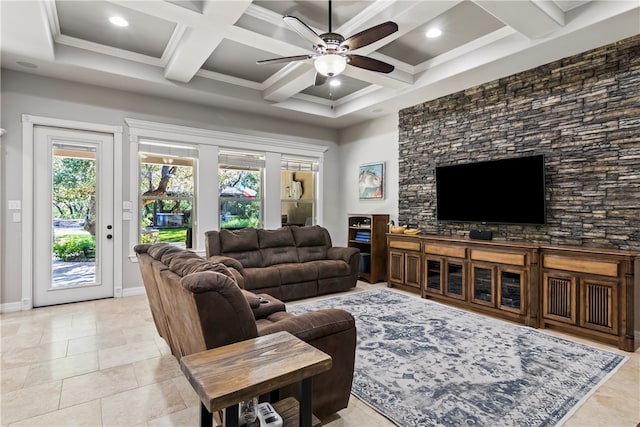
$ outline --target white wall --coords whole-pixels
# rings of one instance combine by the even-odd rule
[[[336,219],[341,225],[340,232],[332,235],[334,245],[345,245],[347,241],[347,214],[389,214],[391,218],[397,222],[398,210],[398,114],[392,114],[344,129],[340,133],[340,144],[339,148],[340,168],[342,175],[336,187],[341,196],[342,218]],[[375,163],[385,161],[384,200],[359,200],[358,193],[358,182],[359,164]]]
[[[128,172],[131,162],[129,158],[128,132],[123,119],[130,118],[252,135],[309,143],[315,141],[330,147],[325,154],[323,192],[324,199],[323,222],[332,235],[344,232],[345,214],[340,193],[335,191],[340,180],[340,153],[336,144],[338,132],[327,128],[296,123],[265,117],[121,91],[94,86],[47,78],[3,69],[1,79],[1,107],[0,126],[8,131],[2,139],[2,152],[0,158],[2,164],[0,181],[2,198],[0,205],[4,209],[7,200],[20,200],[22,180],[22,150],[21,115],[25,114],[120,126],[124,127],[123,170]],[[21,300],[21,223],[12,223],[6,209],[2,224],[0,295],[0,306],[17,302]],[[123,247],[123,274],[122,281],[124,289],[142,286],[137,264],[132,264],[127,257],[132,243],[124,232]],[[123,179],[123,200],[131,200],[137,197],[129,194],[130,185],[128,176],[125,172]]]

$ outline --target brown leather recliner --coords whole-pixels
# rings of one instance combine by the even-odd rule
[[[137,245],[135,248],[156,327],[170,347],[173,355],[179,359],[185,355],[280,331],[287,331],[331,356],[333,368],[313,378],[313,413],[321,418],[347,407],[352,384],[355,356],[356,334],[354,317],[344,310],[328,309],[297,315],[286,312],[285,304],[267,294],[256,295],[239,287],[232,270],[223,265],[203,259],[193,252],[162,243],[151,245]],[[280,390],[282,397],[298,395],[298,387],[293,386]]]

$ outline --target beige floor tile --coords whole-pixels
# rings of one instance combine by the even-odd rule
[[[160,383],[149,385],[107,397],[102,399],[102,406],[103,426],[120,426],[144,423],[150,420],[164,416],[185,409],[186,407],[177,389],[171,380]]]
[[[58,404],[60,396],[61,385],[61,381],[57,381],[25,388],[11,392],[1,394],[0,424],[7,424],[47,413],[58,409]]]
[[[102,370],[66,379],[63,381],[60,402],[60,407],[64,408],[115,394],[128,390],[137,388],[138,384],[135,378],[134,370],[132,365],[125,365]]]
[[[33,347],[14,349],[3,349],[1,364],[2,370],[16,367],[25,366],[49,360],[65,357],[67,348],[67,341],[58,341],[56,342],[44,344]]]
[[[68,378],[98,370],[98,357],[97,352],[90,352],[72,356],[65,357],[31,365],[25,384],[26,386],[54,381],[55,380]]]
[[[59,427],[63,426],[84,427],[98,427],[102,425],[101,414],[101,404],[99,399],[86,403],[55,411],[42,415],[24,420],[10,425],[10,427],[16,426],[33,427]]]
[[[43,344],[51,342],[66,340],[96,335],[96,326],[95,325],[86,326],[81,328],[72,326],[52,329],[45,329],[42,335],[41,342]]]
[[[34,347],[40,345],[41,338],[41,334],[15,334],[17,335],[7,336],[2,338],[0,344],[3,351],[8,351],[14,349]]]
[[[134,368],[137,381],[140,386],[161,382],[179,376],[183,376],[176,359],[172,356],[164,356],[151,359],[144,360],[133,363]]]
[[[0,390],[2,394],[17,390],[23,387],[29,371],[29,366],[25,366],[17,368],[9,369],[2,369],[0,377],[1,381]]]
[[[154,341],[144,341],[136,343],[128,344],[121,346],[113,347],[99,350],[99,361],[100,369],[105,369],[111,367],[132,363],[142,360],[160,357],[160,352]]]
[[[200,403],[200,399],[187,379],[184,375],[182,375],[172,379],[185,403],[189,407],[195,406],[199,407]]]
[[[199,425],[199,417],[200,411],[198,405],[193,407],[189,407],[183,410],[161,417],[153,419],[147,422],[148,427],[164,427],[187,426],[195,426]]]
[[[138,327],[124,329],[123,332],[125,336],[127,343],[134,343],[139,342],[145,340],[153,340],[158,334],[154,324],[146,324]]]
[[[73,355],[82,353],[91,352],[113,347],[120,346],[127,344],[124,334],[120,330],[109,334],[96,335],[79,338],[70,339],[68,343],[67,355]]]
[[[6,337],[16,335],[18,331],[20,328],[20,324],[16,323],[10,324],[2,323],[2,321],[0,318],[0,336],[2,337]]]

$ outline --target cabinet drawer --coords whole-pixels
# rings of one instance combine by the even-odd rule
[[[465,258],[466,254],[466,249],[462,247],[449,246],[429,244],[425,244],[424,252],[429,254],[460,258]]]
[[[511,265],[524,266],[526,265],[526,254],[508,253],[497,252],[473,249],[471,252],[471,258],[472,260],[489,262],[505,264]]]
[[[543,267],[548,269],[563,270],[598,275],[613,277],[618,277],[618,263],[600,261],[586,260],[550,255],[545,255],[543,261]]]
[[[419,252],[420,250],[420,242],[418,241],[414,242],[414,241],[392,240],[388,243],[390,248],[406,250],[411,251],[415,251]]]

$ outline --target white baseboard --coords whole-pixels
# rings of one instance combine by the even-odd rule
[[[0,313],[2,313],[17,312],[22,310],[22,306],[21,302],[14,302],[10,303],[0,304]]]
[[[139,287],[129,288],[123,288],[122,291],[122,297],[136,296],[139,295],[146,295],[146,292],[144,286],[137,286]]]

